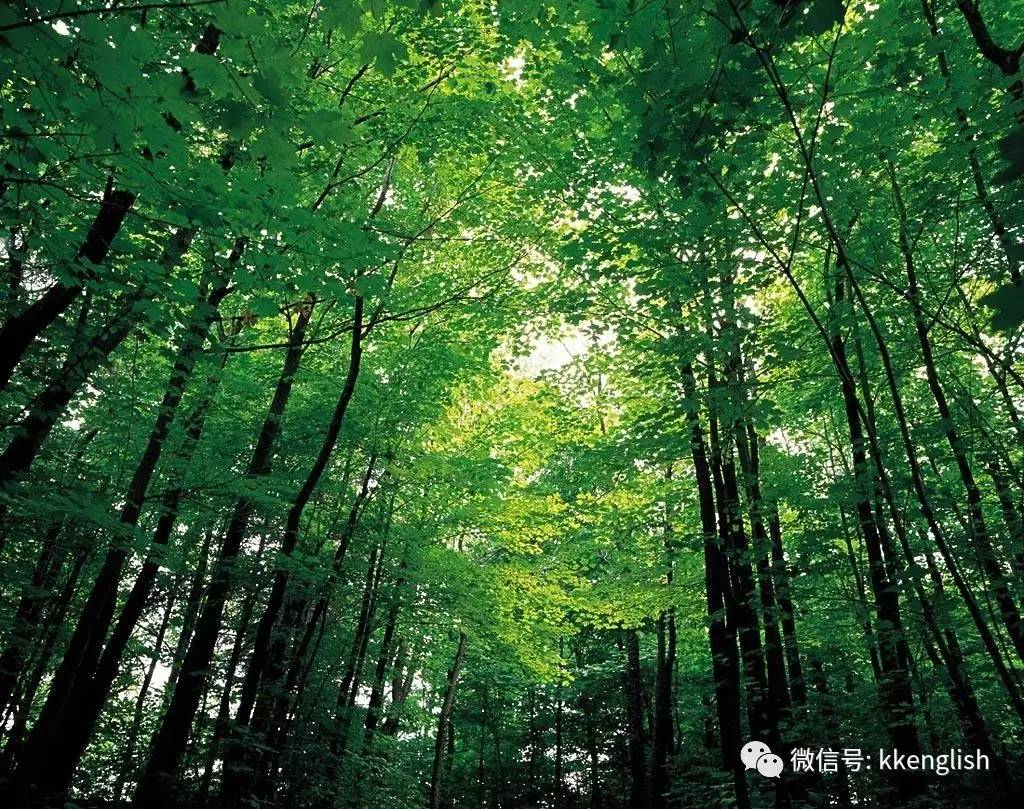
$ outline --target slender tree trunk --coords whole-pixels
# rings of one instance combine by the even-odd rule
[[[64,525],[63,519],[52,525],[43,540],[41,552],[34,568],[30,582],[20,598],[8,638],[0,658],[0,717],[4,716],[12,703],[18,683],[22,676],[28,660],[34,635],[43,616],[47,600],[44,594],[51,589],[60,571],[63,553],[57,542]]]
[[[1022,281],[1018,258],[1020,250],[1014,238],[1008,231],[1002,217],[995,207],[987,188],[977,154],[977,149],[972,146],[968,153],[968,160],[979,201],[988,218],[1006,259],[1012,283],[1019,285]],[[931,36],[936,43],[940,40],[940,31],[932,0],[920,0],[928,24]],[[936,54],[940,72],[946,84],[948,90],[951,86],[951,76],[946,51],[939,49]],[[968,128],[968,120],[966,112],[958,104],[953,109],[965,141],[971,142],[971,134]]]
[[[565,801],[564,753],[563,737],[564,733],[564,703],[561,691],[561,686],[556,686],[554,740],[553,805],[555,809],[563,809]]]
[[[868,552],[871,585],[878,618],[879,657],[881,666],[880,699],[887,718],[890,737],[894,746],[909,753],[917,753],[920,749],[914,717],[913,693],[905,666],[901,663],[902,619],[898,592],[888,576],[879,527],[875,521],[871,499],[874,488],[874,476],[868,461],[866,445],[861,423],[862,408],[857,395],[856,383],[847,358],[845,339],[837,323],[833,323],[830,332],[821,335],[828,340],[830,356],[838,376],[850,438],[854,476],[857,515]],[[832,218],[830,200],[822,187],[814,157],[791,101],[788,90],[776,66],[773,54],[748,37],[747,43],[753,50],[784,109],[786,122],[791,129],[810,189],[821,211],[821,219],[828,236],[830,248],[836,252],[836,265],[844,271],[849,267],[846,245]],[[894,779],[901,799],[908,799],[920,794],[925,782],[915,773],[899,772]],[[836,280],[835,308],[841,310],[845,305],[845,289],[841,277]],[[821,325],[801,291],[801,300],[821,330]],[[821,93],[827,98],[830,88],[831,68]]]
[[[106,325],[90,338],[77,342],[69,351],[67,360],[43,390],[28,405],[27,414],[18,427],[15,435],[0,457],[0,490],[7,491],[27,473],[50,433],[79,389],[137,326],[147,300],[148,291],[140,286],[127,295],[116,313]],[[177,264],[188,247],[188,243],[182,244],[172,242],[159,262],[168,271]]]
[[[467,637],[464,632],[460,632],[456,654],[448,673],[446,689],[438,719],[437,735],[435,739],[432,771],[429,790],[428,809],[439,809],[444,786],[442,782],[442,766],[451,720],[451,716],[457,684],[466,653]]]
[[[894,747],[914,753],[920,750],[915,721],[913,691],[901,651],[904,643],[902,617],[898,591],[891,577],[883,545],[883,538],[872,501],[876,486],[876,477],[869,460],[861,416],[862,409],[857,392],[856,381],[847,358],[846,343],[840,328],[834,323],[831,340],[831,354],[838,373],[851,446],[853,466],[856,513],[868,556],[869,580],[876,608],[876,632],[881,678],[879,685],[881,704],[889,720],[888,728]],[[901,772],[894,778],[901,797],[907,798],[920,793],[924,783],[918,774]],[[841,274],[835,281],[835,308],[843,307],[846,299],[846,286]],[[839,255],[836,259],[844,273],[846,265],[844,255]]]
[[[646,762],[646,746],[641,695],[643,690],[638,635],[635,629],[630,628],[624,631],[624,641],[626,652],[626,664],[624,680],[624,688],[626,700],[630,781],[629,804],[630,809],[645,809],[648,805],[647,771]]]
[[[650,784],[650,804],[653,809],[662,809],[667,805],[666,794],[670,786],[669,773],[669,757],[674,751],[673,675],[676,661],[676,627],[674,609],[660,612],[657,622],[658,650],[652,732],[652,760]],[[670,504],[666,500],[664,527],[666,567],[665,580],[668,585],[672,584],[674,572],[674,527],[672,521],[673,516]],[[666,480],[671,480],[673,471],[669,464],[665,473]]]
[[[772,503],[769,508],[768,526],[771,543],[771,564],[780,619],[783,634],[790,691],[793,703],[798,706],[804,706],[807,695],[799,646],[796,634],[795,614],[790,589],[790,575],[784,552],[780,517],[777,504]],[[755,452],[759,451],[758,446],[759,438],[751,431],[751,445]]]
[[[397,734],[405,703],[411,692],[416,671],[416,662],[410,654],[408,644],[403,640],[398,644],[391,690],[391,704],[381,730],[382,735],[393,737]]]
[[[167,604],[153,644],[153,651],[137,696],[131,724],[125,746],[117,782],[114,793],[114,802],[119,805],[128,780],[134,769],[135,750],[145,710],[145,704],[156,669],[160,661],[164,640],[175,604],[175,592],[172,586],[168,593]]]
[[[377,465],[377,452],[371,452],[366,471],[359,491],[349,511],[347,519],[340,532],[332,561],[330,574],[306,622],[306,626],[300,642],[293,647],[286,679],[286,693],[297,682],[315,633],[322,624],[328,608],[330,596],[343,568],[347,553],[359,522],[372,495],[380,487],[370,488]],[[302,616],[307,613],[307,603],[305,598],[296,598],[294,603],[287,605],[285,615],[294,616],[297,622],[301,623]]]
[[[214,527],[209,527],[205,532],[194,571],[190,577],[189,589],[185,598],[185,605],[182,613],[179,637],[172,655],[168,683],[173,683],[177,681],[180,670],[192,633],[199,608],[208,570],[210,550],[214,535]]]
[[[751,436],[752,427],[737,421],[735,441],[742,471],[746,482],[746,498],[756,557],[758,586],[764,629],[764,651],[769,695],[779,714],[780,719],[787,717],[790,711],[790,691],[787,681],[784,653],[786,645],[780,630],[774,575],[771,558],[771,541],[764,517],[764,504],[760,486],[759,454],[756,444],[756,436]],[[792,641],[792,655],[799,675],[799,654],[796,643],[794,626]]]
[[[339,747],[338,751],[342,756],[347,739],[347,730],[359,685],[361,671],[369,638],[372,631],[372,623],[383,565],[383,546],[374,544],[369,559],[360,610],[348,657],[348,662],[340,686],[337,704],[338,710],[335,721],[340,724],[342,731],[338,736]]]
[[[379,722],[384,699],[385,681],[388,665],[391,660],[393,642],[399,614],[403,604],[404,576],[400,575],[395,583],[392,600],[380,645],[367,712],[364,724],[364,733],[363,750],[368,753],[372,748],[374,734]],[[404,558],[399,568],[404,571],[407,565]]]
[[[260,593],[261,587],[251,587],[243,601],[238,622],[238,626],[228,661],[224,685],[218,707],[218,711],[198,793],[200,805],[205,805],[209,800],[212,783],[213,771],[220,752],[222,740],[228,732],[231,702],[239,665],[243,653],[249,641],[250,628]],[[258,559],[262,556],[265,545],[264,535],[261,535],[258,549],[254,558]]]
[[[719,438],[717,420],[713,415],[709,420],[709,431],[712,476],[718,513],[719,531],[727,563],[729,587],[725,594],[725,604],[738,636],[747,697],[748,719],[752,736],[758,739],[766,739],[770,745],[777,745],[779,740],[776,708],[769,694],[757,612],[754,579],[750,565],[747,561],[748,545],[740,511],[739,495],[734,463],[731,456],[725,457]],[[714,390],[718,384],[710,374],[709,389]]]
[[[81,573],[89,556],[88,550],[82,550],[74,555],[74,560],[61,592],[44,622],[43,639],[36,660],[24,686],[18,707],[12,719],[10,731],[0,767],[0,773],[8,773],[19,759],[32,706],[46,673],[50,668],[50,663],[64,619],[67,614],[76,591]]]
[[[737,809],[750,809],[750,801],[743,764],[739,755],[743,743],[741,737],[739,667],[735,628],[726,616],[726,595],[729,589],[729,576],[726,558],[719,545],[717,513],[713,480],[704,435],[696,409],[697,397],[696,380],[691,363],[685,363],[681,372],[685,397],[695,405],[688,409],[688,420],[691,433],[691,454],[697,484],[705,563],[705,579],[710,647],[717,713],[721,738],[721,749],[724,769],[732,773]]]
[[[170,703],[154,739],[148,763],[141,777],[135,797],[135,804],[146,809],[162,809],[173,806],[178,789],[177,781],[190,729],[208,678],[225,603],[233,585],[233,568],[256,505],[251,494],[238,496],[206,594],[206,601],[201,612]],[[283,415],[304,348],[304,337],[312,311],[312,302],[300,306],[273,399],[249,463],[246,478],[251,482],[267,476],[270,472]]]
[[[275,632],[289,580],[288,570],[280,567],[275,574],[268,601],[258,624],[254,648],[243,683],[239,706],[236,712],[235,725],[241,728],[250,725],[262,679],[264,691],[269,693],[268,700],[277,701],[277,686],[285,673],[285,658],[286,632]],[[355,300],[349,363],[346,378],[318,454],[301,487],[293,499],[289,510],[280,550],[282,556],[291,557],[297,544],[303,514],[327,467],[337,442],[349,404],[354,394],[361,363],[363,328],[363,297],[357,296]],[[232,740],[225,762],[225,775],[222,791],[222,800],[225,806],[249,805],[251,796],[245,796],[243,780],[235,775],[236,770],[241,776],[247,768],[240,765],[247,754],[240,742]],[[298,615],[292,614],[287,622],[293,629]]]
[[[901,438],[920,512],[974,622],[984,646],[1020,720],[1024,723],[1024,704],[1018,684],[1010,675],[973,592],[959,570],[959,565],[948,544],[945,531],[937,518],[928,493],[920,463],[910,432],[908,420],[893,363],[880,327],[852,273],[847,272],[847,277],[871,329],[883,366],[893,406],[893,413]],[[959,649],[954,637],[953,644],[944,644],[940,636],[935,639],[940,651],[945,645],[951,655],[945,659],[951,677],[955,678],[963,663],[957,661],[954,649]],[[904,556],[911,567],[916,567],[915,556],[904,541]],[[923,606],[928,605],[927,595],[918,592]],[[980,714],[973,722],[976,728],[980,721]],[[914,577],[915,583],[920,587],[919,579]]]
[[[600,809],[603,805],[603,800],[600,773],[600,744],[595,716],[596,704],[585,690],[581,690],[578,703],[584,726],[585,749],[589,766],[589,799],[590,809]],[[583,656],[578,644],[576,650],[577,667],[582,670],[584,665]],[[529,755],[533,755],[531,738],[531,747]]]
[[[123,652],[152,592],[159,568],[159,559],[151,555],[136,580],[108,642],[103,647],[114,616],[119,580],[128,556],[128,548],[119,545],[109,550],[81,612],[44,706],[30,736],[15,781],[15,788],[24,790],[25,800],[53,801],[68,790],[74,770],[85,749],[114,680]],[[124,531],[134,530],[175,414],[220,303],[227,292],[227,277],[223,276],[208,295],[203,295],[197,302],[142,457],[133,474],[118,523]],[[161,546],[169,540],[171,524],[161,524],[177,512],[177,499],[170,503],[166,503],[153,543]],[[189,427],[201,430],[205,407]]]
[[[1002,565],[993,548],[982,506],[982,498],[962,437],[958,431],[935,363],[927,319],[921,307],[921,292],[918,282],[915,262],[908,235],[906,211],[893,165],[886,163],[899,221],[899,242],[909,287],[908,294],[912,307],[916,332],[930,391],[938,412],[944,434],[954,458],[967,500],[968,533],[985,574],[991,584],[993,594],[1008,635],[1019,657],[1024,661],[1024,628],[1016,601],[1012,594]]]
[[[76,259],[83,269],[71,283],[56,282],[41,297],[22,312],[6,320],[0,332],[0,344],[6,348],[0,359],[0,393],[4,390],[13,372],[35,340],[66,310],[82,291],[86,282],[95,277],[95,272],[81,260],[85,259],[93,266],[102,264],[107,258],[109,251],[136,199],[136,193],[113,188],[113,177],[109,177],[98,213],[77,252]],[[210,23],[194,47],[197,53],[212,55],[219,46],[221,31]],[[179,228],[170,235],[164,254],[165,258],[183,245],[179,258],[193,238],[195,231],[189,228]],[[194,91],[194,85],[187,71],[183,69],[182,74]]]
[[[13,707],[12,700],[27,663],[32,645],[48,604],[52,600],[49,594],[60,574],[69,551],[57,543],[66,524],[66,520],[61,519],[54,522],[44,537],[41,552],[33,571],[28,588],[22,593],[6,643],[0,657],[0,725],[4,725],[9,708]],[[87,430],[68,466],[76,471],[87,448],[99,432],[98,427]]]
[[[662,809],[667,805],[666,794],[670,785],[668,756],[673,752],[674,738],[672,703],[672,677],[675,665],[676,647],[675,615],[671,611],[660,615],[657,623],[658,645],[658,656],[655,689],[655,702],[652,738],[652,761],[650,785],[650,806],[654,809]]]
[[[363,327],[363,298],[357,295],[355,302],[349,363],[346,378],[317,456],[304,481],[291,503],[279,553],[286,557],[291,556],[297,544],[302,516],[327,467],[337,442],[349,404],[354,393],[361,363]],[[236,724],[245,725],[249,723],[255,702],[258,686],[271,658],[271,637],[283,604],[289,576],[287,570],[279,569],[276,573],[268,602],[258,626],[254,651],[246,672],[240,702],[235,718]]]
[[[14,371],[34,341],[67,309],[83,290],[82,282],[63,283],[58,281],[20,313],[7,319],[0,331],[0,345],[4,345],[4,351],[0,353],[0,392],[5,389]],[[93,266],[104,262],[111,246],[135,200],[135,194],[124,190],[114,190],[110,181],[105,192],[99,211],[78,251],[78,260],[87,259]],[[91,276],[93,272],[82,264],[83,281]]]

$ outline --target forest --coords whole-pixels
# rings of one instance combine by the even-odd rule
[[[1024,0],[9,0],[0,13],[0,806],[16,809],[995,809],[1021,805],[1024,769]]]

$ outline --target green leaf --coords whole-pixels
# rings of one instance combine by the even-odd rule
[[[810,0],[809,4],[798,1],[792,2],[784,14],[784,25],[792,23],[793,27],[801,33],[816,36],[824,33],[843,20],[845,12],[845,5],[843,0]]]
[[[1007,285],[981,298],[981,303],[993,309],[992,326],[1001,331],[1013,331],[1024,322],[1024,286],[1016,285]]]
[[[346,110],[318,109],[303,116],[302,123],[303,129],[320,143],[327,141],[335,143],[349,143],[353,137],[353,122],[351,114]]]
[[[281,78],[280,74],[272,68],[264,68],[261,72],[255,75],[252,80],[253,85],[262,96],[270,102],[278,106],[285,106],[287,103],[287,99],[283,90]]]
[[[338,31],[349,38],[360,31],[363,8],[356,0],[329,0],[320,13],[320,18],[327,27]]]
[[[382,296],[386,290],[387,280],[382,275],[376,274],[362,276],[357,279],[354,285],[358,294],[367,298],[376,298]]]
[[[371,32],[366,35],[361,50],[361,55],[366,62],[374,63],[378,70],[386,75],[392,75],[400,62],[406,60],[408,55],[405,45],[391,34]]]

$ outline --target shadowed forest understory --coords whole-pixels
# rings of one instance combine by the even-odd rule
[[[0,9],[0,571],[0,805],[14,809],[746,809],[1011,807],[1024,792],[1024,72],[1024,0],[186,0],[156,3],[13,0]]]

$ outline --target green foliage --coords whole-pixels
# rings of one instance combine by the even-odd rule
[[[1021,4],[740,0],[435,2],[228,0],[177,4],[24,4],[0,11],[0,255],[7,281],[1,301],[13,362],[0,392],[0,683],[3,789],[26,805],[43,805],[34,778],[68,776],[46,799],[123,807],[147,776],[154,744],[177,728],[175,682],[202,682],[198,708],[186,718],[165,800],[202,807],[684,807],[780,805],[770,784],[739,772],[729,739],[764,732],[786,747],[887,749],[907,725],[926,751],[987,746],[1001,769],[931,781],[914,797],[900,780],[869,770],[783,782],[795,806],[997,806],[1019,786],[1019,688],[1024,444],[1021,365],[1024,147],[1018,41]],[[95,660],[143,595],[79,751],[46,742],[78,733],[59,689],[98,680]],[[223,584],[223,606],[206,635],[196,630]],[[182,674],[206,636],[211,659]],[[132,199],[112,225],[113,200]],[[226,538],[242,524],[234,556]]]

